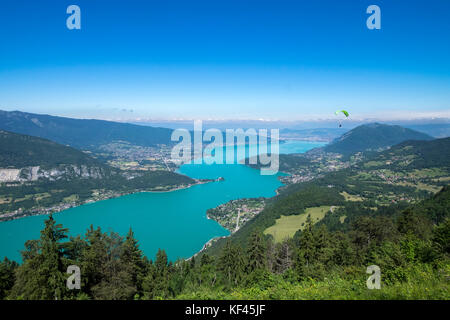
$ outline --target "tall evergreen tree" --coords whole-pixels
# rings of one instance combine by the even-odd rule
[[[56,223],[51,214],[45,222],[45,228],[41,231],[41,235],[39,241],[28,241],[26,244],[26,250],[22,253],[24,261],[23,265],[17,268],[17,280],[12,290],[12,296],[18,298],[38,300],[45,300],[62,299],[66,291],[66,277],[63,260],[63,245],[59,242],[67,237],[66,234],[68,230],[61,227],[61,225]]]
[[[45,228],[41,232],[41,236],[40,241],[42,260],[38,270],[39,276],[46,278],[47,287],[45,291],[44,299],[61,299],[66,288],[65,278],[66,279],[64,267],[62,259],[63,255],[62,246],[60,241],[67,238],[68,229],[64,229],[60,224],[57,225],[51,214],[48,220],[45,221]]]
[[[299,239],[300,253],[305,264],[307,265],[313,262],[314,258],[316,254],[316,248],[315,240],[313,232],[313,223],[310,215],[308,215],[305,227],[302,231]]]
[[[228,241],[222,251],[221,255],[219,259],[219,265],[218,267],[222,274],[225,280],[225,282],[230,288],[232,285],[236,285],[242,280],[242,276],[244,265],[244,260],[240,249],[231,244],[231,241]]]
[[[169,285],[169,266],[167,254],[164,250],[159,249],[157,253],[155,262],[154,267],[152,271],[146,279],[147,296],[150,296],[151,298],[158,297],[166,297],[168,293]]]
[[[125,270],[130,274],[132,283],[136,288],[138,294],[142,294],[142,282],[145,275],[145,263],[143,257],[143,252],[139,248],[138,242],[135,238],[131,227],[122,246],[122,252],[120,258],[121,262],[124,266]]]
[[[85,235],[86,246],[83,249],[81,253],[81,272],[83,276],[81,279],[82,281],[82,288],[88,295],[92,295],[92,288],[100,283],[104,277],[103,268],[107,260],[107,250],[103,235],[99,226],[96,230],[91,224]]]
[[[249,273],[254,271],[258,269],[266,269],[266,248],[261,233],[255,232],[250,236],[247,252],[248,263],[247,264],[247,272]]]

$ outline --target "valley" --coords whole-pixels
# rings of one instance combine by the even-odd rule
[[[245,285],[230,282],[226,275],[232,273],[236,279],[250,279],[262,272],[290,290],[288,294],[276,291],[277,297],[307,297],[310,290],[306,279],[323,280],[324,271],[333,272],[340,281],[334,292],[348,285],[347,277],[359,282],[359,272],[344,273],[341,268],[359,268],[374,251],[396,239],[409,239],[404,233],[413,228],[416,235],[429,239],[433,224],[441,226],[448,216],[448,182],[450,178],[450,138],[434,139],[398,127],[375,124],[354,128],[325,146],[299,140],[282,143],[280,150],[280,174],[273,176],[261,176],[259,165],[239,164],[225,165],[181,164],[169,161],[170,148],[167,144],[142,145],[120,140],[107,141],[89,150],[76,148],[33,136],[1,131],[0,182],[0,241],[10,246],[1,248],[3,254],[20,262],[19,251],[29,239],[39,237],[39,229],[48,216],[70,229],[69,247],[85,241],[79,236],[85,233],[90,238],[94,225],[111,232],[102,236],[106,244],[121,241],[118,234],[136,234],[140,244],[140,254],[155,258],[158,264],[166,258],[170,280],[185,271],[192,277],[210,277],[208,296],[214,298],[220,293],[214,283],[218,274],[220,284],[235,289],[225,290],[226,297],[249,296]],[[174,293],[148,287],[141,290],[146,298],[163,297],[192,298],[203,285],[188,279],[181,281],[192,287],[172,288]],[[388,290],[402,281],[380,255],[375,262],[382,265],[392,283]],[[419,223],[402,222],[410,211]],[[249,297],[265,296],[267,292],[253,290]],[[322,283],[318,294],[332,295]],[[148,274],[143,283],[152,283],[154,275]],[[442,297],[442,291],[433,291],[432,297]],[[378,139],[364,139],[368,131]],[[356,149],[352,149],[354,139],[361,140]],[[433,247],[434,253],[440,257],[443,251]],[[397,139],[383,139],[386,132]],[[357,297],[371,297],[357,290]],[[367,237],[375,244],[366,246]],[[253,146],[241,145],[242,151]],[[397,252],[397,259],[407,259]],[[154,262],[144,262],[150,269]],[[402,271],[411,266],[405,262]],[[261,266],[253,270],[255,261]],[[433,270],[433,279],[440,278]],[[440,290],[441,286],[433,285],[434,290]],[[432,244],[419,242],[427,248]],[[277,291],[275,283],[268,285]],[[396,292],[387,291],[391,298]],[[413,140],[422,136],[425,140]]]
[[[0,253],[20,262],[19,251],[30,238],[38,238],[40,226],[49,216],[70,229],[69,247],[78,245],[94,233],[93,226],[112,231],[101,236],[105,244],[119,241],[123,247],[135,233],[140,245],[139,254],[155,258],[155,262],[142,262],[149,268],[163,264],[171,281],[180,275],[184,288],[173,288],[171,282],[167,284],[171,291],[150,287],[157,277],[148,272],[141,290],[144,298],[173,297],[184,299],[196,298],[202,288],[208,288],[208,298],[266,297],[266,290],[250,286],[251,294],[246,291],[250,283],[263,284],[262,280],[254,279],[261,272],[274,281],[268,285],[277,297],[295,298],[318,294],[333,297],[351,281],[359,281],[359,272],[341,270],[357,270],[379,247],[397,239],[409,239],[404,233],[413,228],[417,237],[429,237],[432,223],[441,226],[448,215],[448,183],[450,176],[450,138],[426,140],[408,140],[409,131],[400,143],[378,141],[375,148],[369,139],[355,151],[348,152],[347,139],[354,140],[361,135],[361,128],[357,127],[324,147],[301,141],[288,141],[280,148],[280,174],[273,176],[261,176],[258,165],[235,165],[179,164],[168,162],[169,146],[140,146],[124,141],[111,141],[93,150],[79,150],[39,138],[2,131],[3,146],[0,192],[0,208],[3,212],[0,224],[0,242],[9,244]],[[383,291],[391,297],[397,297],[394,285],[402,292],[406,288],[382,254],[374,261],[383,267],[391,284]],[[311,286],[307,279],[323,281],[325,272],[332,272],[340,283]],[[419,223],[402,222],[406,212],[415,212]],[[432,297],[444,297],[441,284],[433,284]],[[243,285],[227,279],[230,273],[236,279],[249,279]],[[358,287],[354,297],[377,298],[367,295]],[[221,286],[229,287],[222,294],[215,283],[217,277]],[[438,281],[440,272],[432,271],[432,279]],[[433,248],[435,254],[441,258],[442,250]],[[400,270],[409,270],[411,264],[405,263]],[[367,246],[367,237],[374,242],[373,246]],[[119,234],[127,234],[127,240],[121,240]],[[403,253],[395,253],[397,259],[403,259]],[[384,131],[386,127],[377,125],[376,130]],[[339,153],[339,145],[344,145],[344,153]],[[420,242],[423,247],[430,248],[431,244]],[[330,152],[327,148],[336,144],[334,151]],[[418,278],[427,285],[430,280]],[[102,293],[92,293],[96,297],[102,297]],[[27,157],[21,156],[28,147]],[[413,297],[424,296],[415,292]],[[50,149],[46,154],[38,151]],[[426,259],[418,254],[416,259]],[[276,283],[289,290],[280,289]],[[245,150],[252,146],[242,145]]]

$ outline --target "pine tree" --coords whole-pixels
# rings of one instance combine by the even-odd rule
[[[149,260],[149,262],[146,269],[146,274],[144,278],[142,283],[144,296],[145,299],[153,299],[155,296],[155,284],[156,272],[156,268],[153,262]]]
[[[40,240],[27,241],[26,246],[26,250],[22,252],[24,263],[18,268],[16,273],[17,279],[11,291],[12,298],[19,298],[37,300],[45,300],[62,299],[66,292],[66,277],[63,260],[63,246],[60,242],[62,239],[67,238],[66,234],[68,230],[63,228],[59,224],[57,225],[51,214],[45,222],[45,227],[41,232]]]
[[[240,249],[232,245],[228,240],[225,246],[219,259],[219,269],[224,277],[226,283],[229,287],[234,284],[237,285],[242,279],[242,275],[244,264],[243,258]]]
[[[248,261],[247,268],[247,272],[249,273],[259,269],[266,269],[266,251],[263,239],[260,233],[255,232],[250,236],[249,243],[247,253]]]
[[[200,262],[200,266],[203,266],[211,264],[213,260],[207,253],[204,253],[201,257]]]
[[[145,263],[143,259],[143,252],[139,248],[138,242],[135,238],[131,227],[122,246],[122,253],[120,258],[121,262],[128,273],[130,274],[133,285],[136,287],[138,294],[142,294],[142,282],[145,275]]]
[[[65,272],[62,260],[63,256],[62,248],[60,241],[67,238],[68,229],[64,229],[60,224],[57,225],[51,214],[48,220],[45,221],[45,228],[41,232],[40,244],[42,257],[38,272],[39,276],[46,279],[47,286],[44,290],[44,294],[43,299],[51,299],[60,300],[63,296],[66,286],[65,280],[66,280]]]
[[[101,283],[104,278],[103,268],[107,261],[107,248],[100,228],[94,229],[92,224],[85,234],[85,240],[87,244],[83,249],[81,253],[81,272],[83,276],[81,279],[83,291],[92,296],[92,288]]]
[[[206,253],[201,256],[200,266],[199,285],[206,284],[212,287],[215,285],[217,277],[216,269],[214,263],[214,259],[207,254]]]
[[[299,239],[300,245],[300,254],[305,264],[308,265],[313,262],[314,258],[316,254],[316,243],[313,232],[313,223],[309,214],[306,221],[306,225],[301,234]]]
[[[313,223],[310,215],[308,215],[305,227],[300,234],[298,241],[299,246],[295,253],[294,260],[294,269],[297,275],[297,277],[301,278],[309,274],[309,270],[313,268],[312,264],[313,264],[315,258],[316,252],[316,240],[313,233]]]
[[[156,256],[154,274],[154,288],[153,297],[166,297],[168,293],[169,283],[169,266],[167,254],[164,250],[159,249]]]

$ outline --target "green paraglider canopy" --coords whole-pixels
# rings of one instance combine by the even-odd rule
[[[349,117],[349,113],[345,110],[339,110],[335,112],[335,115],[340,115],[338,114],[343,113],[347,119]],[[339,122],[339,128],[343,127],[342,126],[340,119]]]
[[[337,115],[340,113],[342,113],[347,117],[349,117],[349,113],[345,110],[339,110],[334,113]]]

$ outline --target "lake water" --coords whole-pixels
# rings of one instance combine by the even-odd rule
[[[230,233],[214,221],[206,218],[207,209],[215,207],[230,200],[253,197],[270,197],[276,194],[276,189],[282,186],[276,175],[261,175],[259,171],[240,164],[223,165],[185,164],[179,169],[179,173],[195,178],[213,178],[224,177],[224,181],[214,182],[198,185],[185,189],[162,193],[150,192],[138,193],[88,204],[66,210],[54,215],[56,221],[69,229],[71,235],[84,234],[90,225],[100,226],[104,232],[112,230],[124,235],[132,228],[140,244],[140,247],[149,258],[153,258],[159,248],[165,249],[170,259],[187,258],[199,251],[207,241],[214,237],[225,236]],[[33,216],[0,223],[0,258],[6,256],[10,259],[20,261],[20,250],[23,250],[25,241],[39,238],[46,216]],[[324,144],[308,142],[290,141],[280,145],[280,153],[300,153]]]

